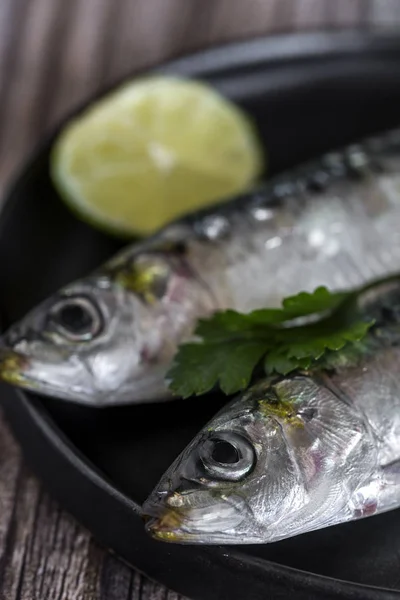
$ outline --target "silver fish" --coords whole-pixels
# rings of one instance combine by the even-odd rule
[[[256,384],[225,407],[195,438],[172,465],[143,506],[143,511],[147,518],[147,530],[157,539],[179,543],[206,544],[251,544],[272,542],[314,530],[380,513],[400,506],[400,381],[398,375],[400,367],[400,278],[396,281],[379,285],[360,298],[367,315],[376,319],[376,324],[363,342],[355,349],[339,352],[330,370],[311,373],[296,373],[292,376],[271,378]]]
[[[398,131],[327,156],[317,162],[274,180],[258,191],[169,226],[149,240],[132,245],[88,277],[67,286],[35,309],[7,332],[0,342],[0,377],[8,382],[49,395],[96,406],[151,401],[170,398],[164,378],[179,344],[191,338],[197,320],[221,309],[231,308],[244,312],[267,306],[278,306],[284,296],[325,285],[332,289],[352,287],[395,271],[400,259],[400,135]]]

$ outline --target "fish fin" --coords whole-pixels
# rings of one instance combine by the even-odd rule
[[[353,520],[373,515],[378,511],[378,504],[379,492],[381,484],[379,478],[373,478],[368,482],[356,489],[349,502],[349,506]]]

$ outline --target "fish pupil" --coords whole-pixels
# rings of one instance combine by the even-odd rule
[[[93,322],[92,316],[81,306],[77,304],[70,304],[61,308],[57,316],[58,322],[66,329],[75,333],[81,333],[90,330]]]
[[[234,464],[238,462],[240,458],[239,453],[235,446],[227,441],[219,440],[214,443],[214,447],[212,451],[212,459],[221,464]]]

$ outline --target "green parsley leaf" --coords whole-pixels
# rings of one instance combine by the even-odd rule
[[[226,338],[229,334],[233,339],[239,332],[243,335],[246,331],[250,337],[253,331],[261,325],[270,326],[278,325],[302,317],[334,310],[340,306],[344,301],[349,299],[350,293],[330,293],[326,287],[319,287],[312,293],[302,292],[294,296],[283,299],[282,308],[272,309],[259,309],[246,314],[230,310],[215,313],[210,319],[203,319],[199,321],[196,331],[196,335],[209,340],[218,341]]]
[[[341,293],[331,293],[324,287],[319,287],[313,293],[303,292],[285,299],[280,309],[263,309],[244,314],[231,310],[216,313],[209,319],[200,320],[194,334],[200,342],[187,344],[180,347],[168,376],[171,391],[184,397],[203,394],[219,386],[224,393],[232,394],[246,388],[249,384],[255,369],[263,358],[264,372],[268,374],[278,373],[285,375],[296,369],[307,369],[322,365],[324,356],[360,341],[374,322],[365,320],[356,307],[357,292]],[[305,323],[297,322],[304,317]]]
[[[332,311],[339,307],[343,302],[349,298],[349,292],[339,292],[333,293],[323,286],[319,286],[313,293],[301,292],[294,296],[288,297],[283,300],[283,309],[288,317],[294,318],[318,313],[322,313],[326,311]]]
[[[267,375],[271,375],[274,373],[278,373],[286,375],[297,369],[307,369],[311,366],[312,358],[305,358],[297,359],[289,356],[279,350],[272,350],[266,355],[264,363],[264,369]]]
[[[244,340],[237,343],[227,342],[218,343],[186,344],[180,347],[176,356],[174,364],[169,372],[168,376],[171,380],[170,389],[184,398],[194,395],[200,395],[210,391],[219,383],[221,390],[226,394],[231,394],[246,388],[249,384],[254,368],[269,347],[266,343]]]
[[[340,325],[340,319],[333,330],[334,319],[330,318],[329,320],[322,321],[314,325],[299,327],[285,332],[286,336],[276,348],[266,354],[264,365],[267,374],[280,373],[285,375],[296,369],[309,369],[314,362],[322,358],[327,351],[337,351],[342,349],[350,343],[356,343],[362,339],[373,324],[373,321],[357,321],[353,323],[347,323]]]

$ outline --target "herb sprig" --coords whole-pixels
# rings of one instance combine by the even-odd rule
[[[200,395],[210,391],[217,386],[226,394],[233,394],[248,387],[256,368],[261,367],[266,375],[275,373],[285,375],[296,369],[306,370],[324,364],[324,360],[331,352],[359,342],[373,324],[373,320],[365,320],[357,308],[357,292],[332,293],[326,287],[318,287],[313,293],[303,292],[285,299],[280,309],[263,309],[244,314],[231,310],[216,313],[210,318],[199,321],[195,333],[199,341],[181,345],[175,357],[172,367],[167,376],[170,381],[170,389],[176,394],[185,398],[194,395]]]

